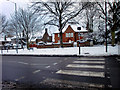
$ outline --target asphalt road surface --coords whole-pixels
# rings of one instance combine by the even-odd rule
[[[120,65],[119,58],[117,57],[44,57],[26,56],[2,56],[2,81],[9,81],[23,83],[27,85],[35,85],[36,88],[60,88],[83,88],[90,89],[90,88],[94,89],[113,88],[120,88]]]

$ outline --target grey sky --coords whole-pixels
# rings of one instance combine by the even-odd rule
[[[8,19],[9,18],[11,17],[9,16],[15,12],[15,4],[11,2],[15,2],[17,5],[17,10],[20,6],[22,8],[26,8],[28,3],[29,3],[29,0],[8,0],[10,1],[4,0],[0,0],[0,13],[6,15]]]

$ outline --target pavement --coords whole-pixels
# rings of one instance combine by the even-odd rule
[[[35,89],[36,88],[66,88],[79,89],[77,88],[84,89],[96,89],[94,90],[109,88],[120,88],[120,61],[119,56],[93,57],[79,57],[75,56],[73,57],[67,56],[61,57],[55,56],[57,57],[51,56],[26,56],[12,56],[6,55],[8,56],[2,56],[2,72],[3,90],[5,90],[7,89],[11,81],[11,88],[19,88],[17,87],[25,88],[25,87],[29,88],[31,87]]]

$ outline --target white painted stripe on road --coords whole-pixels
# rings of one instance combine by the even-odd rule
[[[116,58],[119,62],[120,60],[120,59]]]
[[[56,65],[58,63],[53,63],[53,65]]]
[[[70,64],[65,67],[79,68],[95,68],[104,69],[104,65],[84,65],[74,64]]]
[[[75,61],[72,63],[89,63],[92,64],[90,63],[97,64],[104,64],[106,62],[102,61]]]
[[[45,68],[50,68],[50,66],[46,66]]]
[[[78,58],[80,59],[76,59],[79,60],[105,60],[105,58]]]
[[[56,86],[60,85],[63,86],[68,85],[66,86],[70,86],[73,87],[71,86],[75,87],[74,86],[79,88],[84,87],[85,87],[86,90],[87,88],[91,90],[93,88],[98,88],[96,89],[103,88],[104,88],[104,85],[102,84],[91,83],[83,82],[74,81],[66,80],[58,79],[48,78],[43,81],[39,83],[45,83],[47,85],[53,85],[54,84]]]
[[[67,58],[63,59],[65,60],[69,59]]]
[[[47,64],[29,64],[31,65],[35,66],[33,65],[38,66],[36,65],[45,66],[49,64]]]
[[[23,75],[22,77],[21,77],[17,79],[14,80],[17,81],[18,81],[25,78]]]
[[[39,70],[37,70],[32,73],[35,74],[41,71]]]
[[[98,77],[104,77],[104,72],[96,72],[86,71],[82,71],[68,70],[60,70],[55,73],[60,74],[74,75],[81,76],[85,76]]]
[[[28,65],[28,63],[23,62],[19,62],[17,63]]]

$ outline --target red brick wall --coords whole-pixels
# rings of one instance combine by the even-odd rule
[[[65,32],[64,32],[62,36],[63,36],[63,40],[61,41],[65,42],[69,42],[69,40],[74,41],[72,42],[76,42],[78,39],[79,41],[78,32],[76,32],[72,29],[70,25],[69,25]],[[55,43],[58,43],[58,40],[60,40],[60,37],[58,37],[58,33],[53,34],[55,35]],[[66,33],[73,33],[73,37],[66,37]],[[82,35],[80,38],[81,39],[83,39]],[[84,34],[84,33],[83,32],[83,34]]]

